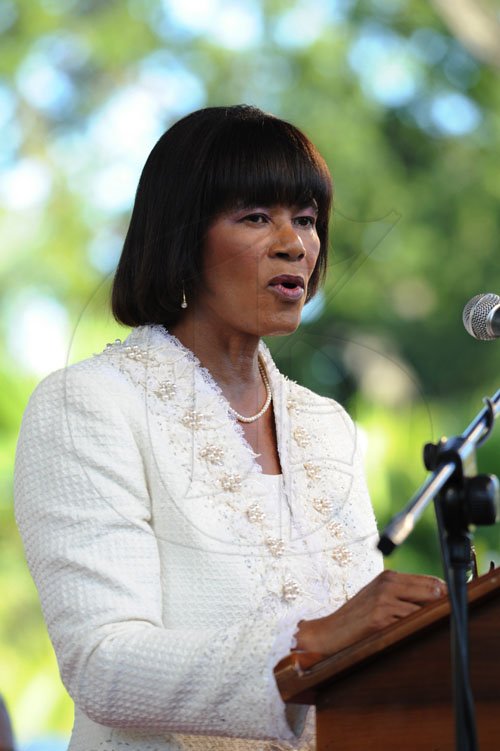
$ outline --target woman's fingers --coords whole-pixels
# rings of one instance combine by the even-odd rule
[[[390,600],[381,600],[375,604],[374,612],[385,614],[387,618],[394,616],[397,618],[403,617],[421,609],[422,605],[418,603],[397,599]]]
[[[419,610],[422,606],[443,596],[446,592],[446,585],[440,579],[431,576],[407,574],[402,574],[391,571],[384,571],[355,596],[347,605],[346,610],[350,604],[357,609],[361,606],[361,611],[364,617],[359,620],[367,628],[375,631],[386,626]]]
[[[299,649],[327,654],[332,654],[381,629],[421,609],[422,606],[439,598],[446,594],[446,585],[437,577],[423,575],[403,574],[388,570],[383,572],[368,584],[344,605],[331,615],[315,620],[301,622],[297,636],[297,645]]]
[[[381,573],[374,581],[379,582],[379,586],[387,592],[392,597],[409,602],[423,604],[434,601],[445,595],[447,591],[445,583],[437,577],[424,575],[405,574],[387,570]]]

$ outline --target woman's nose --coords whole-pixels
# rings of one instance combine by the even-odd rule
[[[272,254],[275,256],[291,260],[301,260],[306,255],[306,250],[300,236],[291,224],[285,223],[277,229],[270,249]]]

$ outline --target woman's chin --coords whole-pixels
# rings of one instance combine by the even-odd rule
[[[271,319],[261,326],[260,336],[283,336],[291,334],[295,332],[300,324],[301,320],[300,315],[295,316],[285,316],[277,318],[273,320]]]

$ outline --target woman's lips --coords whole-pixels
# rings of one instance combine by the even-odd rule
[[[304,288],[298,285],[292,286],[291,285],[287,286],[281,282],[270,284],[268,288],[278,297],[283,300],[294,302],[300,300],[304,294]]]

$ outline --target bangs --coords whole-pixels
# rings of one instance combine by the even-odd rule
[[[261,119],[255,118],[238,123],[228,122],[212,145],[208,158],[211,163],[206,171],[210,178],[204,187],[203,203],[210,219],[227,210],[242,206],[268,206],[272,205],[301,206],[313,205],[317,207],[319,222],[327,222],[331,200],[332,188],[330,175],[325,162],[319,153],[303,134],[294,127],[276,118],[267,116]]]

